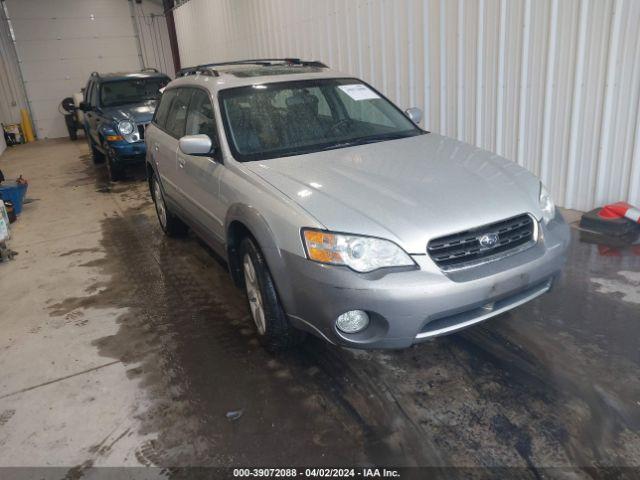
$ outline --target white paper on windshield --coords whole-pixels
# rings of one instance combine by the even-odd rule
[[[365,85],[361,84],[354,84],[350,85],[344,85],[337,87],[352,98],[353,100],[358,101],[376,99],[381,98],[375,92]]]

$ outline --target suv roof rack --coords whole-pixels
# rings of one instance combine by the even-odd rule
[[[287,65],[303,66],[323,68],[329,68],[327,65],[319,61],[307,61],[296,58],[268,58],[266,59],[253,59],[222,62],[204,64],[193,67],[184,68],[178,71],[177,76],[180,77],[196,74],[200,74],[214,76],[219,76],[219,74],[213,67],[239,65],[254,65],[269,66],[282,64]]]
[[[159,70],[155,68],[149,67],[148,67],[141,69],[140,72],[148,72],[159,73]]]

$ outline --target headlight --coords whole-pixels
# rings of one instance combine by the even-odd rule
[[[541,209],[543,214],[543,218],[546,223],[550,222],[555,216],[555,205],[553,200],[550,194],[542,183],[540,185],[540,192],[539,201]]]
[[[127,120],[123,120],[118,123],[118,128],[119,132],[123,135],[129,135],[133,133],[135,126],[131,121]]]
[[[343,265],[362,273],[370,272],[381,268],[411,266],[416,264],[408,254],[393,242],[381,239],[361,236],[340,234],[317,230],[303,229],[303,236],[307,258],[324,264]]]

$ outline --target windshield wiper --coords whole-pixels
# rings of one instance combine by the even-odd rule
[[[326,151],[336,149],[345,148],[353,146],[360,144],[355,141],[351,141],[347,142],[342,142],[330,145],[322,148],[316,151]]]
[[[406,138],[413,136],[415,136],[411,134],[407,135],[406,133],[396,133],[392,134],[388,134],[380,135],[372,137],[366,137],[349,141],[341,142],[322,148],[320,151],[324,151],[361,145],[374,143],[391,140]]]
[[[291,150],[283,153],[281,156],[293,156],[309,154],[326,151],[379,142],[412,137],[417,135],[412,133],[407,134],[408,133],[401,133],[385,134],[372,137],[366,137],[349,141],[340,142],[322,147],[318,148],[311,146],[295,150]],[[273,155],[266,158],[276,158],[281,155]]]

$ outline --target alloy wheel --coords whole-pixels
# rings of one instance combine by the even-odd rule
[[[162,194],[160,185],[157,179],[154,179],[153,184],[154,197],[156,209],[157,214],[161,225],[163,229],[166,229],[167,223],[167,212],[166,208]]]
[[[266,331],[266,320],[261,292],[260,291],[257,276],[253,262],[249,254],[245,254],[243,261],[243,266],[245,281],[247,295],[249,302],[251,314],[260,335],[264,335]]]

